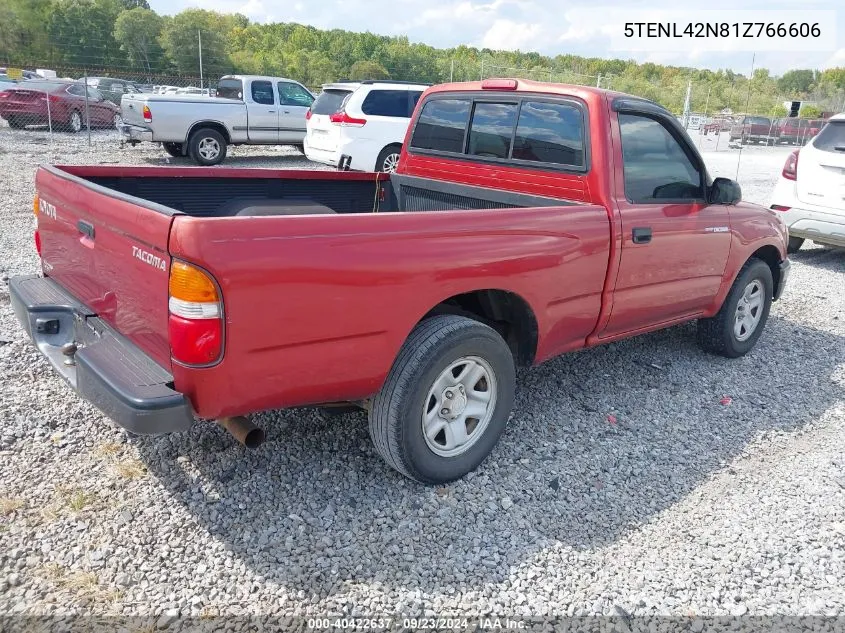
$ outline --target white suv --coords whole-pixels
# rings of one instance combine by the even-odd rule
[[[304,151],[308,159],[343,169],[394,172],[412,113],[420,96],[429,85],[394,81],[363,81],[326,84],[306,115],[307,131],[304,143]]]
[[[772,197],[770,207],[780,212],[789,230],[789,252],[798,251],[806,238],[828,246],[845,247],[845,113],[833,116],[813,140],[801,149],[793,151],[787,159]]]

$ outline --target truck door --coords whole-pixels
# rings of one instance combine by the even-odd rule
[[[279,121],[278,104],[275,98],[275,92],[271,81],[265,80],[253,80],[250,85],[247,98],[248,137],[251,142],[272,144],[278,142],[279,134]]]
[[[303,142],[306,132],[306,114],[314,100],[314,96],[303,87],[297,83],[285,81],[278,81],[277,85],[279,104],[279,143],[291,142],[299,144]]]
[[[617,335],[700,313],[711,303],[719,288],[728,257],[731,240],[729,206],[707,204],[706,199],[705,169],[685,134],[665,116],[653,113],[621,112],[612,124],[615,143],[621,141],[622,164],[615,169],[615,188],[622,225],[622,250],[610,317],[602,337]]]

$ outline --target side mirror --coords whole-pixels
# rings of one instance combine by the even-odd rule
[[[741,187],[737,182],[727,178],[720,177],[715,179],[710,187],[708,194],[708,201],[710,204],[733,205],[741,201],[742,197]]]

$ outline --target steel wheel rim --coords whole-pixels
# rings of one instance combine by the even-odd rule
[[[758,279],[753,279],[745,288],[737,304],[734,325],[734,334],[737,340],[741,342],[748,340],[757,329],[761,320],[765,303],[764,298],[764,284]]]
[[[79,132],[82,127],[82,123],[80,115],[76,112],[72,112],[70,121],[71,129],[75,132]]]
[[[398,165],[399,159],[399,153],[394,153],[388,155],[385,159],[382,166],[384,172],[393,173],[395,172]]]
[[[442,371],[434,382],[424,402],[421,420],[423,436],[429,449],[440,457],[455,457],[468,451],[484,434],[491,421],[496,405],[497,381],[492,367],[488,362],[478,356],[467,356],[454,361]]]
[[[207,160],[212,160],[216,159],[220,152],[220,147],[218,142],[212,138],[202,138],[198,145],[198,152],[201,157]]]

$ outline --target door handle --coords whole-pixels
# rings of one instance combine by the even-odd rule
[[[95,231],[94,226],[90,223],[80,219],[77,223],[77,227],[80,233],[81,233],[89,239],[93,240],[95,236]]]
[[[652,229],[649,227],[637,227],[632,229],[632,239],[633,243],[638,244],[645,244],[650,242],[652,238]]]
[[[274,113],[277,111],[273,110],[269,110],[266,112],[270,113]]]
[[[286,111],[288,110],[282,112],[285,114],[289,114],[290,112],[291,111]]]

